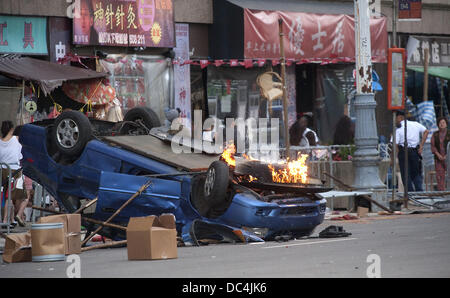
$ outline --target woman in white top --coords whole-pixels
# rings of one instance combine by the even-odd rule
[[[5,164],[9,165],[12,171],[11,172],[12,177],[17,178],[20,174],[20,161],[22,157],[21,151],[22,147],[18,140],[17,136],[13,136],[14,130],[14,124],[10,121],[3,121],[1,128],[0,151],[0,161],[2,169],[2,184],[5,195],[7,193],[8,183],[8,178],[9,172]],[[18,196],[12,195],[13,204],[17,206],[16,210],[20,211],[19,207],[23,198],[23,193],[20,197],[20,191]],[[3,217],[6,223],[6,211]],[[16,217],[20,218],[23,216],[19,213]],[[19,223],[24,223],[19,220]]]

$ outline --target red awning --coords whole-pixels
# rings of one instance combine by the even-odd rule
[[[259,58],[274,59],[280,59],[280,43],[278,19],[282,18],[283,26],[285,55],[287,59],[294,59],[300,63],[317,62],[350,62],[355,60],[355,47],[354,18],[347,15],[339,15],[293,12],[250,10],[246,8],[244,12],[244,57],[255,59]],[[380,18],[371,18],[370,22],[372,57],[373,62],[386,63],[388,46],[387,33],[387,20],[384,16]]]

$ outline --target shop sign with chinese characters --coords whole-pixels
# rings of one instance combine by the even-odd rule
[[[173,4],[172,0],[80,0],[79,13],[76,12],[73,21],[73,43],[83,45],[131,46],[134,47],[175,47],[175,40],[173,14]]]
[[[0,53],[32,54],[35,55],[48,55],[47,42],[47,22],[45,17],[29,17],[7,16],[2,15],[0,18]]]
[[[414,39],[418,40],[414,49],[411,49],[412,53],[409,55],[408,53],[408,60],[407,64],[410,66],[424,66],[425,49],[429,49],[428,62],[430,66],[450,66],[450,38],[428,37],[411,36],[410,39]]]
[[[283,25],[285,52],[286,58],[297,59],[330,59],[349,58],[354,60],[355,54],[355,43],[354,18],[347,15],[331,15],[274,11],[261,11],[245,9],[244,14],[244,58],[280,58],[278,19],[282,19]],[[387,18],[370,18],[372,53],[372,62],[387,63]]]

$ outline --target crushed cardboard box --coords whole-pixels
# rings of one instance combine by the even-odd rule
[[[81,254],[81,214],[62,214],[60,215],[55,215],[43,217],[39,219],[38,223],[64,223],[65,247],[65,255],[76,254]]]
[[[28,231],[27,233],[20,233],[7,235],[5,241],[5,245],[3,255],[3,261],[7,263],[25,262],[29,262],[32,260],[31,243],[31,235]]]
[[[357,209],[357,213],[360,218],[363,218],[368,216],[369,209],[364,207],[360,207],[360,205]]]
[[[175,216],[172,214],[164,214],[158,217],[154,216],[130,218],[126,233],[127,237],[127,244],[128,260],[143,260],[166,259],[177,258],[177,234],[175,226]]]

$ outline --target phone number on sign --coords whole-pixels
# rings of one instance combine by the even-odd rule
[[[129,44],[132,45],[145,45],[145,35],[138,35],[130,34],[129,37]]]

